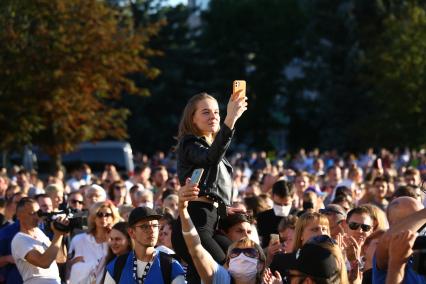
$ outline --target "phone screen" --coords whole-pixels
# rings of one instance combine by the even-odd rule
[[[192,174],[191,179],[191,183],[196,184],[198,184],[199,183],[203,173],[204,169],[202,168],[197,168],[199,169],[195,169]]]
[[[270,242],[275,242],[280,240],[279,238],[279,234],[270,234]]]

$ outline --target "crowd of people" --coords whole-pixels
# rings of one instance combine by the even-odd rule
[[[376,153],[372,149],[360,154],[339,154],[335,151],[300,151],[294,155],[277,155],[272,159],[264,152],[228,152],[237,121],[247,109],[247,99],[234,94],[228,103],[227,115],[221,125],[218,104],[214,98],[206,94],[200,94],[190,99],[182,117],[176,150],[166,155],[160,151],[152,157],[141,155],[137,158],[138,165],[133,173],[119,173],[113,165],[107,165],[102,173],[96,174],[85,164],[69,173],[61,170],[42,180],[36,174],[17,167],[2,170],[0,176],[0,283],[201,283],[426,283],[424,262],[415,260],[420,258],[426,218],[422,177],[426,176],[426,152],[405,149],[392,151],[382,149]],[[204,171],[199,183],[191,180],[192,171],[202,167]]]

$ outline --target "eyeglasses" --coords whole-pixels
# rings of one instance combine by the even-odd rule
[[[112,217],[113,215],[114,214],[110,213],[97,212],[96,215],[98,218],[107,217]]]
[[[76,203],[80,204],[83,204],[83,201],[72,199],[71,202],[73,204],[78,204]]]
[[[233,248],[230,253],[230,258],[234,258],[238,256],[242,253],[246,256],[249,257],[254,258],[258,258],[259,256],[259,252],[254,248]]]
[[[351,230],[358,230],[361,226],[361,228],[363,232],[367,232],[371,230],[372,226],[371,225],[363,224],[354,222],[350,222],[349,221],[348,226]]]
[[[159,224],[143,224],[142,225],[138,225],[134,226],[137,227],[146,232],[147,231],[152,228],[154,230],[158,230],[160,226]]]
[[[306,242],[309,244],[317,244],[328,243],[332,245],[337,245],[337,243],[334,239],[327,235],[318,235],[313,237]]]

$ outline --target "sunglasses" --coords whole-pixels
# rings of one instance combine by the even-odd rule
[[[83,204],[83,201],[72,199],[71,202],[73,204],[78,204],[76,203],[80,204]]]
[[[112,213],[108,213],[98,212],[97,211],[96,216],[100,218],[105,217],[112,217],[113,215]]]
[[[252,258],[258,258],[259,256],[259,252],[254,248],[233,248],[230,253],[230,258],[234,258],[238,256],[242,253],[246,256]]]
[[[361,228],[363,232],[367,232],[371,230],[372,226],[371,225],[363,224],[354,222],[350,222],[349,221],[348,226],[351,230],[358,230],[361,226]]]
[[[120,190],[125,188],[125,186],[115,186],[114,189],[116,190]]]

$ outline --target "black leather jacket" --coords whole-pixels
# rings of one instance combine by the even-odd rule
[[[190,177],[194,169],[199,168],[203,168],[204,172],[199,184],[200,192],[200,196],[207,196],[213,200],[228,206],[232,203],[232,187],[233,183],[232,178],[232,167],[225,157],[225,153],[229,146],[235,130],[231,130],[226,125],[222,125],[212,145],[208,144],[204,137],[198,137],[194,135],[186,135],[179,142],[177,153],[177,172],[181,185],[185,184],[186,178]]]

